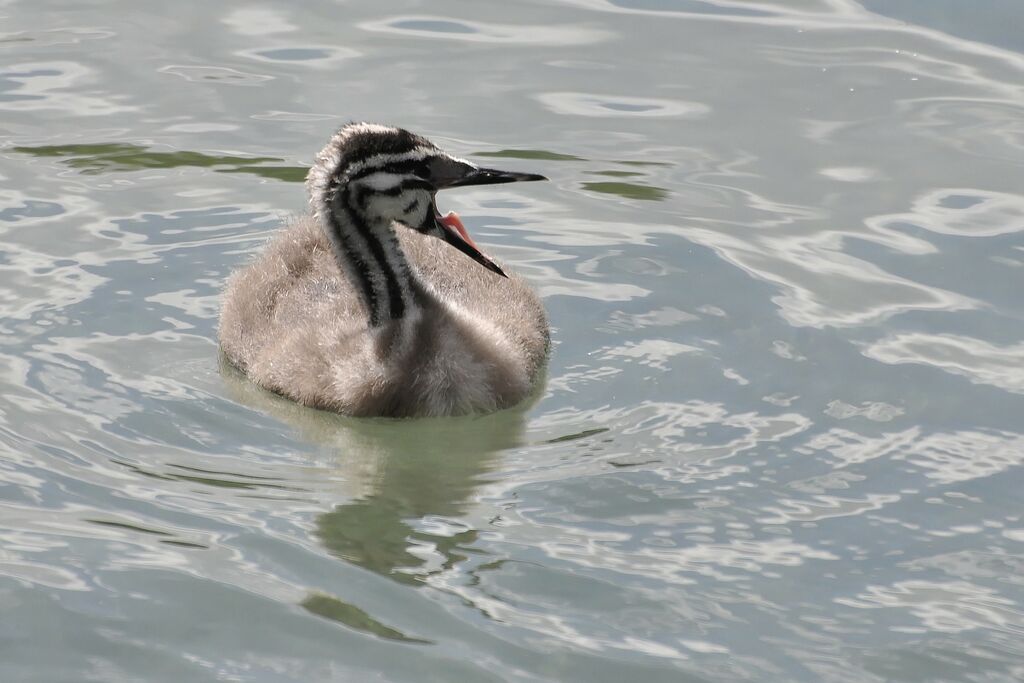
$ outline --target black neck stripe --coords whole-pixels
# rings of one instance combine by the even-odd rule
[[[404,314],[405,305],[398,277],[387,257],[384,246],[371,229],[360,220],[358,208],[352,204],[354,199],[350,192],[350,186],[343,187],[341,200],[346,206],[353,225],[359,230],[366,242],[371,253],[384,277],[389,305],[389,318],[394,319],[401,318]],[[375,326],[382,323],[380,312],[375,310],[371,318],[371,325]]]
[[[330,228],[337,237],[338,248],[345,253],[341,255],[350,265],[350,271],[354,277],[356,286],[364,298],[371,320],[371,324],[378,324],[373,321],[380,319],[380,305],[374,290],[370,270],[370,265],[361,258],[361,252],[354,247],[351,236],[346,228],[339,223],[335,214],[333,206],[328,205],[326,212],[327,220]],[[354,221],[351,214],[345,206],[339,206],[345,214],[349,225],[353,225]]]

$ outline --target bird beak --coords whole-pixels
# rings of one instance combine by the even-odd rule
[[[504,171],[494,169],[478,168],[470,166],[458,177],[449,179],[440,184],[436,189],[443,189],[469,186],[547,180],[543,175],[535,174]]]
[[[449,188],[518,182],[548,180],[543,175],[480,168],[468,163],[452,160],[454,163],[446,169],[447,173],[440,171],[435,173],[434,180],[435,191]],[[489,270],[503,277],[507,277],[500,267],[477,247],[456,214],[450,213],[446,216],[442,216],[437,212],[435,203],[434,218],[445,240],[450,244]]]
[[[489,257],[480,250],[472,239],[456,213],[452,212],[445,216],[438,215],[435,208],[434,219],[445,241],[489,270],[503,277],[508,277],[499,266]]]

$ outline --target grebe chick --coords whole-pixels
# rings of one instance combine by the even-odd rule
[[[447,188],[545,179],[539,175],[486,169],[446,154],[426,139],[399,128],[355,122],[340,129],[318,155],[306,179],[312,212],[286,225],[255,260],[229,277],[222,305],[218,337],[226,358],[260,386],[305,405],[355,416],[438,416],[488,412],[515,405],[531,394],[541,376],[549,344],[549,329],[541,301],[516,274],[508,274],[478,248],[454,212],[443,217],[436,207],[435,192]]]

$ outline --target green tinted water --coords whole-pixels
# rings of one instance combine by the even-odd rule
[[[0,679],[14,681],[1014,681],[1024,679],[1024,303],[1024,129],[1024,45],[1009,28],[1024,21],[1017,2],[901,2],[681,0],[504,3],[96,3],[0,1],[0,607]],[[533,404],[491,416],[429,421],[358,421],[306,410],[259,391],[220,361],[215,336],[219,292],[228,273],[251,256],[287,216],[305,210],[304,171],[332,130],[351,118],[405,125],[466,158],[550,176],[552,183],[448,192],[440,208],[458,210],[476,240],[528,278],[545,298],[555,338],[546,387]]]

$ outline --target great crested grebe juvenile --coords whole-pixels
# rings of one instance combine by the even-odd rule
[[[224,295],[219,326],[220,343],[227,358],[260,386],[305,405],[355,416],[440,416],[492,411],[517,404],[531,393],[541,374],[549,344],[548,324],[541,301],[517,275],[509,275],[477,247],[454,212],[442,217],[435,203],[435,192],[447,188],[545,179],[539,175],[485,169],[449,155],[424,138],[399,128],[354,122],[340,129],[317,156],[306,180],[312,211],[285,226],[252,263],[231,275]]]

